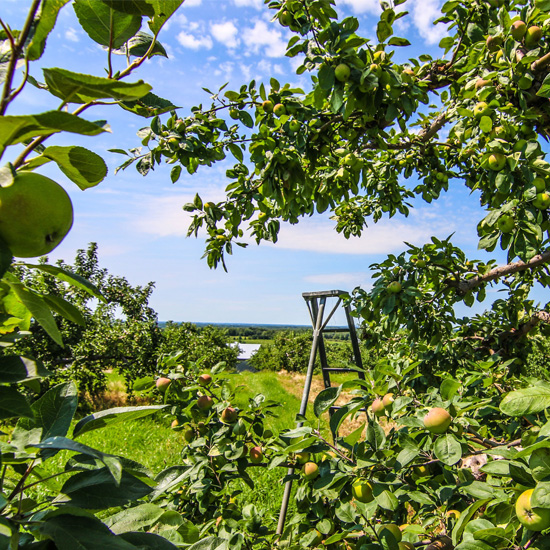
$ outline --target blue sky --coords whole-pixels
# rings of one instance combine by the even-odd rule
[[[85,146],[106,158],[110,175],[98,187],[82,192],[52,165],[40,170],[62,184],[70,193],[75,209],[75,225],[63,243],[49,256],[52,262],[59,258],[72,261],[76,250],[95,240],[99,245],[100,263],[114,274],[126,276],[133,284],[157,283],[151,302],[161,320],[250,323],[309,324],[309,317],[300,293],[335,288],[346,290],[370,284],[369,264],[405,250],[404,240],[421,246],[433,235],[443,238],[455,232],[454,243],[463,247],[472,258],[484,258],[477,250],[476,226],[480,216],[478,201],[458,181],[442,199],[430,205],[420,202],[409,218],[395,218],[370,225],[361,238],[348,240],[335,232],[328,216],[315,216],[295,226],[283,227],[278,245],[252,243],[246,250],[237,249],[228,262],[229,273],[209,269],[202,257],[204,239],[184,238],[190,217],[180,208],[199,191],[204,200],[222,200],[227,183],[224,164],[199,170],[194,176],[185,175],[173,186],[167,166],[157,168],[144,178],[132,167],[114,176],[114,169],[123,158],[107,151],[111,148],[128,148],[140,145],[135,133],[148,122],[114,107],[98,107],[87,112],[89,119],[108,119],[113,133],[91,138],[55,136],[49,144]],[[187,0],[159,37],[169,54],[169,59],[154,57],[134,75],[152,84],[154,93],[182,107],[181,114],[186,116],[193,105],[210,102],[202,87],[215,90],[227,81],[231,90],[252,79],[268,81],[272,77],[308,89],[309,77],[295,75],[296,60],[284,57],[285,46],[292,33],[270,21],[272,14],[260,0]],[[62,10],[57,25],[49,39],[44,57],[30,69],[34,77],[42,81],[40,67],[60,67],[102,76],[107,54],[80,29],[70,4]],[[432,26],[442,2],[438,0],[409,0],[405,5],[411,14],[400,20],[399,35],[408,37],[414,45],[399,52],[402,60],[425,51],[438,56],[437,43],[445,34],[445,28]],[[374,38],[378,0],[336,0],[338,12],[360,18],[360,35]],[[57,107],[58,100],[29,85],[6,114],[38,112]],[[30,1],[1,0],[0,17],[18,29]],[[115,59],[122,65],[124,57]]]

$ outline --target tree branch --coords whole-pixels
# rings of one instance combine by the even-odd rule
[[[456,288],[459,295],[463,296],[475,288],[485,283],[520,272],[530,270],[550,262],[550,249],[536,256],[527,262],[520,261],[497,267],[482,275],[479,275],[471,279],[465,280],[448,280],[447,283],[450,287]]]

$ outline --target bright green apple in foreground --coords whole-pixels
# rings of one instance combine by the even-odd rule
[[[73,210],[71,201],[67,193],[61,186],[51,179],[39,174],[31,172],[19,172],[14,178],[11,185],[4,187],[0,187],[0,237],[10,249],[14,256],[24,258],[41,256],[50,252],[57,247],[69,231],[73,223]]]
[[[550,509],[542,508],[535,508],[531,506],[531,499],[534,489],[529,489],[521,494],[516,502],[515,511],[520,523],[532,531],[541,531],[550,527]]]

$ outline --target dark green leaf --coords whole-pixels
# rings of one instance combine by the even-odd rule
[[[500,409],[504,414],[511,416],[522,416],[541,412],[550,406],[550,384],[540,382],[536,386],[532,386],[508,393],[501,402]]]
[[[148,22],[148,23],[151,30],[156,36],[164,24],[181,5],[183,4],[184,0],[149,0],[149,3],[154,7],[154,16],[152,20]]]
[[[144,32],[139,32],[127,43],[129,54],[133,56],[141,57],[147,53],[152,43],[154,37]],[[156,41],[148,57],[159,55],[168,58],[167,52],[160,42]]]
[[[87,416],[79,421],[76,425],[73,432],[73,438],[90,431],[112,425],[120,422],[124,422],[147,416],[155,413],[166,408],[164,405],[159,405],[155,406],[125,407],[120,407],[106,410]]]
[[[0,386],[0,419],[4,419],[22,417],[32,418],[33,414],[32,410],[24,395],[14,388]]]
[[[313,407],[314,413],[318,418],[326,411],[331,407],[338,398],[341,392],[341,386],[337,386],[324,389],[316,396]]]
[[[44,377],[51,375],[51,372],[45,369],[42,362],[28,358],[14,355],[5,355],[0,357],[0,383],[4,384],[21,382]]]
[[[103,46],[113,49],[118,49],[137,33],[141,26],[141,16],[124,13],[112,9],[100,0],[74,0],[73,7],[81,26],[91,39]]]
[[[80,310],[69,302],[57,295],[45,295],[43,298],[52,310],[56,312],[64,318],[77,324],[83,326],[85,325],[85,320]]]
[[[46,40],[55,25],[59,11],[69,0],[45,0],[42,4],[35,20],[36,22],[32,38],[27,48],[27,55],[29,60],[34,60],[39,59],[42,55],[46,44]]]
[[[63,111],[51,111],[36,115],[16,116],[6,116],[0,117],[0,153],[3,152],[6,146],[23,142],[35,137],[44,136],[48,136],[61,131],[92,136],[107,131],[98,125],[74,115]]]
[[[42,69],[50,92],[54,95],[69,103],[86,103],[98,99],[112,99],[126,101],[140,99],[151,91],[151,86],[141,81],[131,83],[72,72],[61,68]]]
[[[150,493],[154,489],[123,470],[119,486],[115,483],[110,471],[106,468],[101,469],[78,473],[67,480],[61,489],[61,493],[69,496],[71,505],[87,509],[100,510],[123,505],[143,497]]]
[[[162,536],[151,533],[141,532],[126,532],[117,536],[134,545],[135,545],[135,548],[146,550],[177,550],[177,547]]]
[[[438,437],[438,438],[434,446],[434,452],[437,458],[443,463],[451,466],[459,462],[462,457],[462,448],[460,443],[453,434],[446,434]]]
[[[170,111],[180,108],[171,102],[152,93],[148,93],[135,101],[124,101],[119,104],[122,108],[145,118],[148,118],[160,115]]]

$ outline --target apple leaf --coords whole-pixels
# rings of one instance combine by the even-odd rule
[[[58,14],[61,9],[69,0],[45,0],[42,4],[39,12],[35,20],[34,33],[27,49],[27,56],[29,60],[35,60],[40,58],[44,51],[47,37],[54,27],[57,19]]]
[[[77,437],[87,432],[122,422],[144,417],[155,413],[166,408],[168,405],[162,405],[158,406],[119,407],[105,410],[87,416],[80,420],[74,428],[73,437]]]
[[[323,390],[316,396],[313,407],[314,412],[315,416],[319,417],[326,411],[331,407],[338,398],[341,392],[341,385],[336,387],[330,387]]]
[[[536,385],[511,392],[505,396],[500,405],[500,410],[505,414],[511,416],[521,416],[538,413],[550,407],[550,384],[541,382]]]
[[[81,26],[91,39],[103,46],[113,49],[118,49],[135,35],[139,31],[142,21],[141,16],[129,13],[125,13],[113,9],[99,0],[77,0],[72,4]]]
[[[68,103],[87,103],[97,99],[136,100],[150,92],[151,86],[141,80],[131,83],[89,75],[77,73],[59,68],[42,69],[50,92]]]
[[[79,309],[72,304],[61,297],[53,294],[50,294],[42,296],[51,309],[66,319],[81,326],[85,326],[85,320]]]
[[[62,111],[49,111],[35,115],[9,116],[0,117],[0,154],[4,151],[5,147],[11,145],[23,142],[35,137],[48,136],[58,132],[65,132],[74,133],[82,135],[94,136],[106,131],[101,126],[72,114]]]
[[[32,359],[15,355],[6,355],[0,357],[0,383],[5,384],[21,382],[45,377],[52,374],[43,366],[42,362]]]
[[[124,101],[119,104],[122,108],[145,118],[147,118],[160,115],[179,108],[170,101],[160,97],[152,93],[148,93],[139,99],[132,101]]]
[[[155,37],[143,32],[138,32],[135,36],[130,39],[126,45],[129,55],[139,57],[145,55],[149,49]],[[168,58],[167,52],[160,42],[156,41],[149,55],[149,58],[158,55]],[[126,54],[126,48],[123,48],[121,53]]]
[[[152,5],[154,10],[154,16],[148,23],[149,27],[156,36],[164,24],[181,5],[183,4],[184,0],[148,0],[148,3]]]
[[[30,312],[35,319],[47,333],[58,345],[63,346],[62,336],[55,322],[55,320],[46,302],[42,296],[32,291],[19,282],[14,281],[11,277],[7,282],[15,293],[17,297],[21,302]]]
[[[0,419],[6,419],[16,417],[22,417],[33,418],[33,412],[24,395],[14,388],[0,386]]]
[[[171,543],[163,536],[152,533],[139,531],[121,533],[118,537],[134,545],[135,548],[143,548],[149,550],[177,550],[178,547]],[[187,523],[197,532],[197,538],[199,537],[198,530],[191,522],[187,521]],[[181,535],[181,527],[176,531]],[[190,541],[186,540],[186,542],[193,542],[193,540]],[[163,533],[166,534],[168,530]]]
[[[462,457],[462,448],[460,443],[453,434],[446,434],[439,437],[434,446],[434,452],[437,458],[444,464],[451,466],[459,462]]]
[[[45,149],[41,155],[56,162],[60,169],[68,178],[79,186],[83,190],[94,186],[100,183],[107,175],[107,167],[103,159],[95,153],[85,148],[78,146],[52,146]]]

